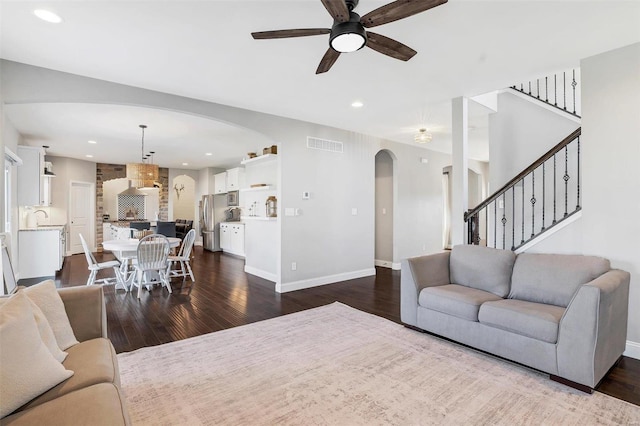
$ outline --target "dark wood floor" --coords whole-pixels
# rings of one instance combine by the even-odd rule
[[[205,251],[200,247],[195,247],[195,258],[192,264],[197,284],[176,279],[172,282],[173,294],[158,288],[150,292],[144,291],[140,300],[122,290],[115,291],[113,286],[105,286],[107,305],[108,333],[118,353],[174,341],[259,321],[339,301],[353,307],[400,323],[400,272],[377,267],[377,275],[283,294],[275,293],[273,283],[243,272],[244,260],[232,256]],[[621,361],[605,378],[596,390],[640,406],[640,360],[624,357]],[[75,255],[66,258],[63,270],[55,277],[59,287],[85,285],[88,273],[84,255]],[[99,261],[111,259],[111,254],[97,255]],[[113,272],[105,270],[105,277]]]

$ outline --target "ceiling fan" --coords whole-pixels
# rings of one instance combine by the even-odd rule
[[[321,61],[317,69],[316,74],[327,72],[333,65],[341,54],[356,51],[366,46],[378,52],[400,60],[407,61],[413,57],[417,52],[404,44],[392,39],[364,29],[374,27],[409,17],[445,3],[449,0],[398,0],[376,9],[361,17],[353,11],[358,4],[359,0],[320,0],[334,20],[332,28],[291,29],[256,32],[251,33],[254,39],[272,39],[298,37],[330,34],[329,42],[330,46]]]

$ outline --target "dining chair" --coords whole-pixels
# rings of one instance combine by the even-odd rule
[[[136,260],[134,264],[136,274],[133,281],[133,285],[138,285],[138,290],[137,297],[140,298],[143,285],[149,289],[154,284],[159,283],[166,287],[170,294],[172,291],[167,273],[167,260],[170,248],[170,244],[168,240],[164,235],[154,234],[142,238],[138,244]]]
[[[168,256],[167,275],[169,278],[174,277],[186,277],[188,273],[193,283],[195,280],[190,264],[190,259],[193,246],[195,241],[196,233],[194,229],[192,229],[186,234],[181,247],[177,255],[173,256]],[[172,270],[173,263],[180,263],[180,269]]]
[[[88,265],[90,273],[89,277],[87,281],[87,285],[92,285],[98,283],[110,284],[119,283],[126,289],[125,283],[120,280],[119,270],[120,266],[120,262],[116,260],[98,263],[90,250],[87,243],[82,234],[79,234]],[[115,277],[104,278],[96,281],[96,276],[99,270],[107,269],[109,268],[113,268],[115,273]]]
[[[157,221],[156,233],[159,234],[163,235],[167,237],[176,237],[176,222],[170,221]]]

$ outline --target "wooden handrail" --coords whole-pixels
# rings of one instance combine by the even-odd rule
[[[504,193],[547,160],[551,158],[562,149],[574,140],[581,135],[581,127],[579,127],[555,146],[552,148],[529,166],[486,199],[475,208],[464,214],[464,219],[467,223],[468,218],[473,216],[498,198]]]

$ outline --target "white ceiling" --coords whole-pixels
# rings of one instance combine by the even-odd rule
[[[258,0],[210,1],[38,1],[0,2],[0,57],[15,61],[121,83],[304,120],[409,143],[417,129],[425,125],[435,134],[430,149],[450,151],[450,99],[460,96],[472,96],[505,87],[519,81],[577,66],[582,58],[640,41],[640,1],[512,1],[454,0],[422,14],[375,28],[375,32],[394,38],[419,51],[409,62],[400,62],[368,49],[342,55],[328,73],[315,76],[315,70],[328,45],[328,36],[253,41],[250,32],[272,29],[330,27],[331,19],[319,0],[276,1]],[[139,118],[127,135],[113,123],[94,121],[109,128],[100,130],[106,139],[110,128],[114,130],[113,141],[134,142]],[[59,13],[65,22],[55,25],[38,20],[31,11],[40,6]],[[387,2],[376,0],[361,0],[356,11],[362,15]],[[486,114],[472,123],[479,140],[486,140]],[[24,125],[15,124],[22,133],[39,133],[38,123],[23,117]],[[55,118],[57,109],[45,111],[43,106],[32,107]],[[361,110],[349,107],[355,99],[365,103]],[[61,124],[58,133],[71,134],[74,130]],[[486,155],[486,148],[477,149],[476,159]],[[9,114],[11,121],[17,120],[11,107]],[[151,139],[154,129],[149,122]]]

